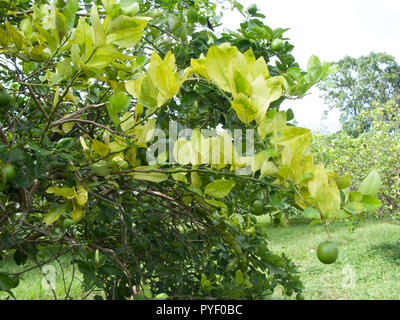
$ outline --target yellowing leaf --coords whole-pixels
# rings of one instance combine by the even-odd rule
[[[61,196],[68,199],[72,199],[75,198],[75,189],[74,187],[68,188],[70,187],[65,187],[61,188],[57,187],[49,187],[46,191],[46,193],[53,194],[56,196]]]
[[[73,201],[73,209],[71,213],[71,216],[74,221],[76,221],[80,220],[83,216],[85,212],[83,208],[75,201]]]
[[[110,152],[110,148],[105,144],[97,140],[92,140],[92,146],[93,150],[97,153],[102,157],[106,157]]]
[[[226,180],[220,179],[221,180],[216,180],[208,184],[205,188],[204,193],[216,198],[223,198],[228,195],[235,185],[235,182],[230,180]]]
[[[246,97],[243,93],[240,93],[234,100],[232,103],[232,107],[235,111],[239,119],[240,120],[246,124],[247,124],[253,121],[257,117],[258,111],[257,107],[255,106],[253,102]]]
[[[64,133],[68,133],[72,130],[74,126],[74,122],[67,122],[62,124],[62,129]]]
[[[166,174],[159,172],[133,172],[132,175],[134,179],[141,180],[149,181],[159,183],[164,181],[168,179],[168,177]],[[136,167],[135,170],[139,170],[143,171],[154,170],[154,168],[148,167]]]
[[[45,218],[44,219],[44,223],[45,221],[46,225],[49,225],[55,222],[60,218],[61,214],[65,212],[66,209],[68,204],[60,204],[50,209],[47,214]]]
[[[308,188],[312,196],[315,196],[320,187],[328,183],[328,177],[326,171],[323,166],[324,165],[316,165],[312,170],[311,172],[313,175],[312,179],[308,181]]]
[[[335,182],[332,181],[320,187],[316,194],[315,198],[319,208],[321,212],[325,217],[329,218],[333,218],[339,213],[341,200],[340,196],[340,192]]]
[[[180,138],[175,142],[173,150],[173,155],[176,162],[182,165],[185,165],[190,163],[191,162],[191,158],[192,150],[191,141],[187,140],[183,138]]]
[[[174,173],[170,175],[172,176],[172,177],[175,181],[179,181],[182,182],[186,184],[188,184],[188,181],[186,177],[185,173]]]
[[[205,202],[215,207],[220,208],[227,208],[226,204],[223,202],[215,200],[209,199],[205,199]]]
[[[310,146],[311,142],[312,134],[310,130],[308,129],[296,127],[291,126],[291,127],[287,126],[281,130],[281,136],[271,139],[271,143],[280,145],[288,147],[293,154],[301,151],[306,149]]]
[[[271,161],[265,161],[262,165],[261,169],[261,173],[260,178],[267,176],[271,176],[278,173],[278,169],[275,164]]]
[[[206,67],[207,73],[212,81],[219,87],[224,90],[229,92],[233,92],[232,88],[233,84],[233,77],[232,70],[230,66],[231,62],[236,55],[238,51],[237,47],[232,47],[228,42],[219,46],[214,46],[209,49],[207,54],[206,61]]]
[[[76,195],[76,201],[79,206],[83,206],[87,203],[88,199],[88,192],[82,185],[78,185]]]
[[[117,45],[123,48],[128,48],[132,47],[140,41],[143,35],[145,26],[147,25],[147,21],[145,19],[136,17],[129,17],[124,15],[120,15],[112,20],[109,26],[108,34],[106,38],[107,43],[112,43]]]
[[[90,15],[91,17],[91,21],[93,26],[95,42],[95,46],[99,46],[104,44],[106,39],[106,36],[98,14],[97,7],[96,5],[93,5],[92,8]]]
[[[137,149],[134,147],[130,147],[127,152],[125,156],[125,157],[134,168],[137,164],[136,157],[137,153]]]

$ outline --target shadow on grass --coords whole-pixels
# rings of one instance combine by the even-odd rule
[[[381,244],[369,247],[369,248],[373,254],[378,254],[383,258],[389,262],[398,265],[400,265],[400,241],[394,242],[396,243],[391,242],[381,243]]]

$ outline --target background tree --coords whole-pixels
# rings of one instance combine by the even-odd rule
[[[301,294],[302,286],[294,264],[284,255],[277,255],[269,250],[264,232],[257,227],[255,220],[262,210],[284,224],[282,211],[290,207],[303,211],[316,223],[324,223],[379,207],[380,203],[375,197],[381,183],[374,172],[353,196],[345,196],[349,177],[341,177],[315,163],[310,151],[311,131],[292,125],[293,113],[278,110],[280,104],[287,96],[300,97],[312,86],[332,71],[329,64],[311,56],[306,71],[300,70],[290,52],[294,48],[283,35],[287,29],[272,29],[259,19],[264,18],[254,5],[246,9],[236,1],[227,3],[242,13],[244,20],[236,32],[218,32],[219,21],[216,3],[211,1],[76,1],[0,1],[0,63],[2,82],[1,125],[0,254],[13,255],[17,270],[11,273],[0,272],[0,290],[11,294],[30,262],[37,268],[68,253],[84,278],[83,287],[88,296],[97,291],[106,299],[268,298],[276,286],[283,286],[287,294]],[[232,139],[225,129],[211,137],[204,136],[199,130],[217,128],[226,129],[255,129],[254,154],[244,154],[234,148]],[[185,127],[195,129],[189,137],[181,137],[174,143],[170,128],[170,121],[176,121],[178,132]],[[148,150],[156,143],[171,143],[171,152],[158,152],[148,158]],[[64,292],[53,291],[54,297],[70,298],[70,285],[66,284]],[[211,152],[218,152],[220,162],[209,157]],[[152,137],[157,128],[166,136]],[[238,174],[244,166],[250,171]],[[249,139],[243,131],[242,141]],[[279,45],[271,45],[279,38]]]
[[[360,115],[363,111],[369,111],[375,108],[375,101],[381,106],[390,100],[394,100],[394,107],[398,108],[400,100],[400,66],[391,55],[384,53],[372,53],[367,56],[363,56],[359,58],[355,58],[347,56],[334,64],[338,67],[338,72],[330,75],[325,81],[318,84],[319,89],[322,90],[322,97],[331,109],[338,109],[341,115],[340,120],[344,131],[355,136],[363,132],[369,131],[371,123],[367,118]],[[390,121],[390,119],[383,118],[384,121]]]
[[[399,165],[400,155],[400,133],[399,129],[400,117],[397,106],[394,101],[389,101],[385,104],[381,105],[377,103],[372,104],[374,108],[360,111],[359,119],[364,119],[361,123],[369,122],[369,131],[362,133],[356,138],[348,134],[342,130],[335,134],[330,135],[322,134],[315,134],[313,141],[313,148],[318,162],[323,163],[339,173],[344,174],[347,172],[352,172],[352,182],[351,186],[354,190],[359,186],[363,178],[370,170],[375,169],[379,170],[382,177],[383,185],[379,197],[384,205],[380,210],[380,213],[394,217],[398,217],[400,210],[400,169]],[[360,129],[356,125],[355,130]]]

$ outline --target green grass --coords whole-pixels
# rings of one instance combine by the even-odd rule
[[[352,232],[342,223],[329,225],[332,240],[336,242],[339,248],[339,258],[334,264],[324,265],[317,259],[316,250],[319,243],[328,238],[323,226],[309,226],[303,222],[291,223],[288,228],[275,228],[270,225],[268,227],[268,237],[271,243],[271,249],[277,252],[283,252],[292,259],[299,267],[301,278],[305,286],[304,298],[321,300],[332,299],[338,300],[375,299],[400,299],[400,226],[374,219],[362,223]]]
[[[42,284],[44,277],[39,268],[36,268],[23,274],[19,286],[12,290],[12,291],[18,300],[41,300],[56,299],[50,289],[46,289]],[[43,266],[49,266],[53,267],[56,273],[55,290],[58,299],[65,299],[71,280],[73,272],[73,269],[71,263],[71,255],[67,254],[59,258],[59,263],[55,261],[50,262]],[[25,266],[17,266],[13,260],[12,256],[4,257],[0,264],[0,272],[7,273],[16,273],[28,268],[35,266],[35,265],[29,258]],[[70,291],[70,298],[75,299],[81,299],[85,294],[82,289],[81,281],[82,276],[76,266],[74,277]],[[55,253],[47,251],[38,253],[38,261],[44,261],[50,258]],[[8,294],[0,291],[0,300],[7,298]]]

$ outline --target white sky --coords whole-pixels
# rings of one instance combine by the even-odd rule
[[[291,28],[284,35],[289,38],[294,47],[293,54],[302,69],[306,69],[308,58],[313,54],[317,55],[321,61],[336,61],[347,55],[354,57],[358,57],[362,55],[367,55],[371,52],[385,52],[394,56],[400,63],[400,0],[337,0],[333,1],[309,0],[284,0],[276,1],[238,0],[246,7],[253,3],[257,4],[259,11],[266,16],[265,23],[272,28]],[[299,125],[315,130],[320,130],[334,132],[340,129],[340,125],[338,121],[339,114],[331,110],[327,120],[321,121],[322,113],[326,108],[319,96],[318,88],[313,88],[310,95],[300,100],[283,102],[282,108],[292,108]],[[244,19],[238,12],[226,12],[223,22],[225,27],[233,29]]]

